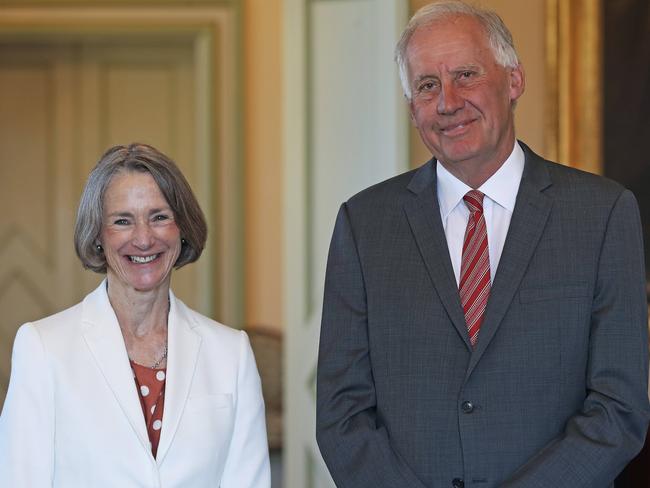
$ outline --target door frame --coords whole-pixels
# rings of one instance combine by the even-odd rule
[[[155,37],[168,36],[183,36],[192,40],[196,85],[196,127],[195,144],[198,166],[206,176],[197,191],[212,236],[201,259],[200,286],[207,291],[200,299],[201,310],[223,322],[240,329],[243,325],[243,181],[241,141],[241,114],[240,67],[237,58],[239,12],[236,5],[225,1],[204,1],[192,6],[176,6],[170,1],[149,2],[135,6],[132,2],[86,2],[76,1],[57,7],[54,1],[25,7],[25,2],[0,7],[0,41],[99,39],[121,36]]]

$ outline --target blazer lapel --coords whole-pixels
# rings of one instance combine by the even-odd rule
[[[162,464],[177,430],[188,397],[198,358],[202,338],[192,330],[195,324],[184,305],[176,299],[170,290],[170,308],[168,322],[168,354],[163,421],[159,445],[156,460],[158,465]]]
[[[84,339],[94,358],[105,380],[143,447],[151,454],[151,450],[141,405],[123,339],[117,319],[109,301],[106,289],[105,279],[97,289],[86,297],[83,302],[82,319]]]
[[[448,248],[441,220],[436,188],[435,160],[432,160],[417,171],[409,184],[408,188],[415,196],[407,202],[404,207],[411,229],[434,287],[454,326],[470,352],[472,348],[468,337],[467,330],[449,254]]]
[[[496,333],[518,288],[542,234],[552,206],[552,201],[541,192],[551,185],[550,175],[542,160],[525,145],[520,143],[526,155],[526,163],[508,233],[491,290],[476,348],[470,360],[466,376],[468,378]]]

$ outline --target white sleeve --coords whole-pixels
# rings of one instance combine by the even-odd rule
[[[51,487],[53,482],[54,450],[54,397],[51,376],[40,334],[33,325],[28,323],[19,328],[13,347],[11,376],[8,391],[0,418],[0,487],[42,488]]]
[[[227,459],[221,481],[221,488],[270,488],[270,468],[265,419],[265,411],[260,379],[251,347],[246,332],[241,332],[240,350],[235,411],[235,422]]]

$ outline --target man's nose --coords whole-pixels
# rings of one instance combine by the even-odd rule
[[[464,101],[452,81],[442,82],[440,93],[438,99],[437,110],[439,114],[444,115],[452,114],[463,107]]]

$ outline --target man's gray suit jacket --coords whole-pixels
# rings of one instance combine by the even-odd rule
[[[337,218],[328,260],[318,367],[317,408],[317,438],[322,455],[338,488],[508,487],[593,488],[610,486],[618,473],[643,445],[649,417],[647,312],[641,231],[638,209],[632,194],[614,182],[541,159],[523,144],[526,161],[516,203],[475,351],[470,345],[441,220],[436,193],[435,160],[361,192],[342,205]]]

